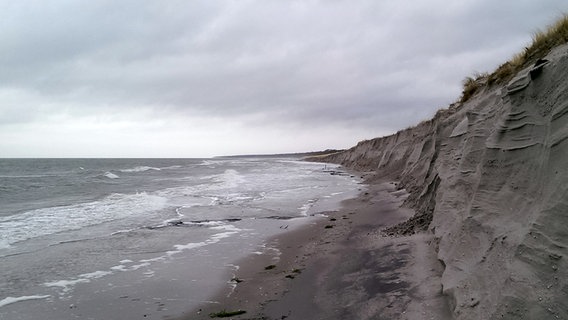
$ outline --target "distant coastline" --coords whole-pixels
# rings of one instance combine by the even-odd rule
[[[333,154],[338,153],[345,151],[345,149],[327,149],[323,151],[302,152],[294,153],[288,153],[266,154],[246,154],[238,155],[216,156],[212,158],[217,159],[221,159],[242,158],[281,158],[285,157],[294,158],[298,158],[321,157],[325,157]]]

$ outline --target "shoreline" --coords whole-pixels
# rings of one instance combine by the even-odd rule
[[[46,249],[25,251],[21,254],[3,258],[4,275],[0,280],[4,284],[0,301],[0,318],[27,320],[42,318],[56,319],[93,318],[163,319],[177,317],[207,301],[220,290],[229,286],[227,282],[240,265],[234,265],[244,257],[263,253],[276,254],[275,246],[265,242],[277,235],[291,231],[321,219],[311,213],[335,209],[343,199],[354,197],[361,188],[360,180],[335,166],[327,172],[323,170],[324,165],[292,161],[252,161],[223,162],[215,175],[203,175],[208,172],[197,171],[196,175],[207,176],[207,183],[197,183],[195,189],[173,189],[170,207],[143,221],[129,219],[125,224],[133,227],[124,227],[112,221],[92,227],[36,240],[38,245],[45,245]],[[204,205],[184,206],[184,203],[194,203],[196,198],[208,198]],[[191,173],[195,166],[188,166],[188,172],[182,167],[179,173]],[[126,167],[135,167],[136,163],[127,163]]]
[[[355,198],[344,200],[337,211],[323,212],[328,218],[321,218],[297,229],[271,238],[267,243],[280,254],[251,255],[237,262],[240,267],[229,281],[234,283],[234,288],[225,288],[211,299],[212,303],[205,304],[179,317],[169,319],[183,320],[196,319],[211,319],[212,314],[224,315],[232,319],[375,319],[379,316],[383,319],[447,319],[451,318],[446,300],[442,294],[440,280],[442,267],[435,254],[435,242],[432,234],[425,233],[396,238],[383,236],[380,230],[404,221],[414,214],[413,210],[400,207],[408,195],[404,190],[397,190],[395,182],[386,181],[372,181],[372,177],[366,181],[366,188]],[[240,315],[228,316],[232,312],[245,311]]]

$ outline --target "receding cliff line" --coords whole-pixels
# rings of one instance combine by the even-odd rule
[[[363,171],[375,171],[378,178],[388,178],[399,182],[398,186],[412,193],[405,203],[415,209],[416,215],[408,221],[385,230],[384,234],[402,236],[418,232],[432,232],[438,241],[438,258],[444,265],[441,287],[450,302],[454,319],[568,319],[568,77],[568,44],[555,48],[514,73],[507,82],[482,85],[469,97],[437,113],[433,119],[386,137],[363,141],[351,149],[328,156],[322,160]]]

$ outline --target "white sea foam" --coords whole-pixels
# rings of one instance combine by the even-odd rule
[[[119,176],[109,171],[110,172],[106,172],[105,171],[104,176],[110,179],[116,179],[120,178]]]
[[[145,166],[135,166],[137,167],[127,169],[119,170],[119,171],[127,173],[140,172],[144,172],[149,170],[153,170],[158,171],[163,170],[160,168]]]
[[[240,193],[231,193],[233,194],[228,194],[226,197],[226,201],[231,202],[237,202],[254,200],[255,198],[249,195],[247,195]]]
[[[225,238],[229,237],[237,233],[242,230],[232,225],[220,224],[222,222],[214,221],[202,223],[205,224],[214,225],[208,229],[215,230],[223,230],[227,232],[216,233],[209,237],[206,241],[190,243],[184,245],[180,244],[174,245],[174,250],[166,252],[168,256],[171,256],[180,253],[185,250],[188,250],[197,248],[217,243],[221,240]]]
[[[0,307],[3,307],[7,305],[15,303],[24,301],[33,300],[45,299],[51,297],[50,295],[35,295],[31,296],[11,297],[7,297],[1,300],[0,301]]]
[[[196,243],[190,243],[183,245],[174,245],[175,251],[168,251],[168,254],[175,254],[180,252],[184,250],[192,249],[200,247],[202,247],[208,244],[207,242],[198,242]]]
[[[96,271],[94,272],[88,273],[79,275],[80,278],[91,279],[95,279],[100,278],[113,273],[109,271]]]
[[[144,259],[138,261],[140,262],[153,262],[164,261],[165,259],[164,255],[159,257],[148,259]]]
[[[204,166],[214,166],[219,165],[224,163],[224,161],[220,160],[204,160],[199,164],[197,165]]]
[[[300,207],[297,209],[299,209],[302,216],[306,216],[308,215],[309,211],[314,205],[317,201],[317,199],[310,199]]]
[[[231,233],[236,233],[242,230],[238,228],[233,225],[227,224],[220,224],[220,225],[210,227],[210,229],[215,230],[222,230],[227,231]],[[217,223],[219,224],[219,222]]]
[[[213,206],[221,204],[230,204],[236,202],[241,202],[252,201],[258,198],[258,195],[252,196],[243,191],[238,188],[248,180],[236,170],[232,169],[226,169],[223,173],[199,177],[202,183],[186,186],[163,189],[155,192],[156,194],[164,197],[169,198],[168,205],[188,208],[195,206]]]
[[[159,169],[163,170],[178,169],[183,167],[180,165],[171,165],[173,166],[162,167]]]
[[[141,193],[129,195],[121,194],[113,194],[101,200],[97,201],[66,206],[45,208],[30,211],[14,216],[0,217],[0,228],[2,232],[0,236],[0,244],[11,245],[21,241],[60,232],[80,229],[85,227],[119,219],[143,214],[161,209],[166,206],[167,198]]]
[[[116,235],[120,234],[129,233],[138,229],[121,229],[123,230],[118,230],[111,233],[111,235]]]
[[[143,262],[138,264],[134,265],[128,267],[122,264],[110,267],[109,270],[103,271],[100,270],[88,273],[81,274],[73,279],[68,279],[45,282],[42,286],[48,287],[57,288],[61,289],[61,294],[69,293],[78,284],[89,283],[94,280],[108,276],[114,274],[115,272],[119,272],[134,271],[144,267],[150,266],[152,264],[149,262]],[[124,260],[123,259],[124,263],[133,262],[130,260]]]
[[[212,189],[224,189],[235,188],[247,180],[236,170],[232,169],[226,169],[223,174],[215,175],[212,180],[218,184],[212,186],[211,185]]]
[[[60,280],[48,282],[44,283],[44,286],[49,287],[57,287],[62,288],[63,292],[67,292],[71,290],[74,286],[80,283],[88,283],[92,281],[90,280],[101,278],[105,276],[109,275],[113,273],[112,271],[94,271],[96,272],[87,273],[79,275],[76,279],[68,280]]]
[[[177,244],[173,246],[174,250],[167,251],[165,256],[159,256],[154,258],[138,260],[139,264],[128,267],[121,265],[110,268],[119,271],[133,271],[141,268],[150,266],[153,262],[161,262],[169,258],[186,250],[190,250],[198,248],[217,243],[223,239],[231,236],[242,230],[232,225],[224,224],[219,221],[212,221],[210,222],[203,222],[202,225],[209,225],[211,230],[221,230],[226,231],[211,235],[207,240],[199,242],[193,242],[185,244]],[[133,262],[129,260],[124,260],[119,263],[125,264],[123,263]]]
[[[225,223],[221,221],[196,221],[194,222],[188,222],[188,224],[203,226],[217,226],[222,225]]]
[[[76,284],[81,283],[86,283],[90,282],[90,279],[89,279],[79,278],[81,279],[67,280],[60,280],[48,282],[44,283],[44,286],[49,287],[57,287],[61,288],[63,292],[67,292],[71,290]]]
[[[132,271],[137,270],[144,267],[150,266],[152,264],[149,262],[144,262],[139,264],[133,265],[130,267],[129,266],[129,271]]]
[[[117,265],[110,268],[111,270],[116,271],[128,271],[127,267],[126,266],[121,264],[122,265]]]

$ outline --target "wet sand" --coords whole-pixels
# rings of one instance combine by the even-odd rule
[[[427,233],[397,238],[383,236],[380,230],[406,220],[415,213],[411,210],[400,207],[407,196],[405,190],[397,190],[394,182],[373,182],[356,198],[344,201],[341,210],[326,213],[327,216],[301,228],[270,239],[269,244],[280,254],[267,254],[251,256],[237,263],[241,268],[234,274],[234,288],[224,289],[208,303],[190,312],[180,319],[211,319],[211,314],[222,312],[246,311],[246,313],[226,318],[239,319],[451,319],[445,298],[441,293],[440,276],[443,269],[435,254],[435,244],[432,235]]]

